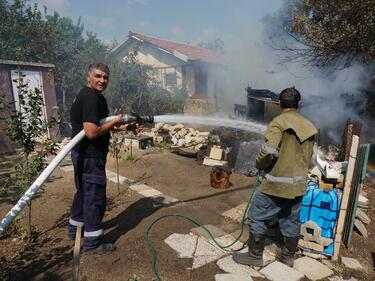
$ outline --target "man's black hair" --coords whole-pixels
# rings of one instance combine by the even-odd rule
[[[285,108],[298,108],[298,104],[301,99],[301,95],[299,91],[294,87],[290,87],[283,90],[281,92],[279,96],[279,100],[282,107]]]
[[[105,64],[100,62],[98,62],[90,64],[87,70],[87,76],[92,70],[97,69],[98,69],[104,72],[109,75],[110,73],[109,67]]]

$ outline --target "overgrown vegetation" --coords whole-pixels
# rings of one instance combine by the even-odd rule
[[[289,30],[296,40],[308,48],[289,49],[297,56],[304,59],[307,63],[321,67],[334,64],[338,62],[348,67],[355,60],[360,59],[363,63],[368,64],[375,60],[375,1],[371,0],[317,0],[302,0],[296,1],[293,6],[292,21],[289,27]]]
[[[115,63],[111,64],[111,81],[106,91],[106,95],[108,102],[110,108],[114,109],[118,112],[127,113],[134,111],[138,113],[155,115],[167,113],[179,113],[183,112],[184,101],[187,95],[186,91],[177,88],[171,91],[164,89],[160,86],[158,81],[153,75],[152,67],[141,63],[137,59],[137,52],[130,52],[123,63]]]
[[[46,165],[46,158],[55,153],[57,146],[55,141],[49,135],[48,130],[54,126],[57,121],[55,117],[47,119],[43,112],[44,106],[40,88],[30,89],[27,81],[22,73],[18,71],[19,77],[13,81],[17,83],[18,101],[7,104],[3,98],[0,99],[0,108],[4,117],[2,121],[6,123],[6,133],[11,140],[16,143],[20,150],[22,155],[14,164],[14,173],[7,182],[11,182],[13,186],[17,188],[19,195],[22,195],[31,185]],[[32,236],[31,211],[31,200],[28,203],[29,210],[28,223],[28,237]],[[25,231],[21,229],[21,232],[25,233]]]
[[[137,61],[134,54],[130,54],[127,60],[123,63],[112,62],[106,61],[106,57],[116,43],[108,45],[98,39],[95,33],[91,32],[84,33],[84,27],[79,18],[75,24],[69,17],[61,17],[58,13],[50,14],[36,5],[30,6],[27,0],[18,0],[12,1],[0,0],[0,55],[0,59],[48,63],[55,64],[54,72],[57,97],[62,119],[69,122],[69,110],[74,97],[85,83],[84,74],[88,65],[95,61],[104,61],[110,64],[111,71],[109,88],[105,93],[109,100],[109,105],[112,110],[119,109],[126,113],[132,110],[149,114],[156,114],[169,112],[173,113],[183,111],[183,100],[185,92],[177,89],[171,92],[161,88],[153,77],[151,68]]]

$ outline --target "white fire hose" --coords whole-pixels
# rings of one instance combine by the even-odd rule
[[[65,157],[74,147],[77,144],[83,139],[85,135],[84,130],[82,130],[66,145],[63,148],[49,164],[45,169],[34,182],[25,193],[1,221],[0,224],[0,234],[7,229],[14,219],[21,211],[25,206],[33,197],[39,189],[60,163]],[[100,125],[112,120],[117,116],[111,116],[100,120]],[[123,120],[126,124],[132,117],[127,114],[123,114]]]

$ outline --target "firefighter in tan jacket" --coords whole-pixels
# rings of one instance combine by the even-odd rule
[[[293,86],[283,90],[279,96],[279,104],[282,110],[281,114],[272,120],[267,129],[265,136],[265,142],[256,159],[256,167],[264,172],[264,177],[255,195],[248,213],[248,221],[250,232],[248,248],[248,253],[234,253],[233,258],[237,263],[255,266],[263,266],[264,237],[269,223],[277,216],[279,223],[280,231],[284,238],[284,246],[277,252],[277,258],[289,266],[293,266],[294,257],[300,234],[300,223],[299,219],[302,197],[305,193],[308,168],[313,151],[314,137],[317,133],[317,129],[312,123],[297,112],[301,95]]]

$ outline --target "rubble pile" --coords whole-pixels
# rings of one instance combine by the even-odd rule
[[[164,123],[156,123],[150,134],[153,138],[155,143],[169,142],[176,146],[181,147],[188,147],[192,149],[198,150],[204,145],[208,143],[208,138],[211,132],[201,132],[193,128],[187,128],[182,124],[171,125]]]

